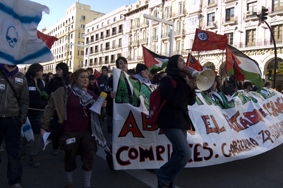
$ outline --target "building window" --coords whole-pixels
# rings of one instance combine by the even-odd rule
[[[156,38],[157,38],[157,28],[153,28],[153,37]]]
[[[122,47],[122,39],[120,38],[118,42],[119,44],[118,43],[119,47]]]
[[[252,3],[248,3],[247,6],[247,11],[251,11],[253,14],[257,14],[257,2],[250,2]]]
[[[166,18],[170,18],[171,16],[170,11],[170,7],[165,7],[164,16],[165,20]]]
[[[85,28],[85,25],[83,24],[81,24],[81,28]]]
[[[178,14],[183,14],[184,10],[184,2],[179,2],[178,5]]]
[[[163,53],[161,54],[165,55],[168,55],[168,43],[164,43],[163,46]]]
[[[276,11],[283,10],[283,0],[273,0],[272,4],[273,2],[273,6],[271,7],[273,7],[273,11]]]
[[[252,30],[247,30],[246,33],[246,46],[255,46],[256,33],[256,29],[250,29]]]
[[[176,41],[176,51],[179,55],[180,54],[181,46],[181,41]]]
[[[282,43],[282,31],[283,25],[276,25],[278,26],[273,26],[271,27],[274,37],[276,43]],[[270,41],[273,42],[272,39],[272,37]]]
[[[145,29],[143,32],[143,39],[142,37],[143,41],[146,41],[147,37],[147,33]]]
[[[123,31],[123,25],[119,25],[119,33],[122,33]]]
[[[208,5],[211,5],[215,3],[215,0],[208,0]]]
[[[229,45],[233,45],[233,33],[228,33],[226,34],[228,38],[228,43]]]
[[[85,20],[85,16],[83,14],[81,17],[82,20]]]
[[[226,9],[226,15],[225,19],[226,23],[228,21],[234,21],[234,8],[228,8],[230,9]]]
[[[176,32],[177,34],[181,34],[182,24],[182,22],[181,21],[177,21],[176,24]]]
[[[157,17],[158,15],[157,10],[154,10],[153,15],[153,16]]]
[[[109,57],[107,56],[105,56],[105,64],[108,64],[109,62]]]
[[[109,37],[110,35],[110,29],[106,30],[106,37]]]
[[[207,15],[207,23],[209,26],[210,23],[214,23],[215,21],[215,13],[211,13]]]

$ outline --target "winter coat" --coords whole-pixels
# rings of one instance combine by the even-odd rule
[[[29,95],[27,83],[25,76],[21,72],[15,71],[13,75],[12,75],[8,78],[15,90],[19,99],[19,104],[16,97],[15,96],[13,91],[10,86],[6,81],[2,74],[0,72],[0,117],[4,118],[18,116],[21,121],[25,123],[29,105]],[[1,65],[0,71],[3,71],[4,74],[6,74],[3,69],[5,69]]]
[[[30,108],[39,109],[44,109],[47,104],[48,98],[45,98],[41,97],[41,92],[45,91],[44,90],[44,87],[45,85],[43,80],[39,79],[37,81],[37,87],[35,84],[34,79],[26,75],[27,83],[28,83],[29,93],[29,106]]]
[[[161,79],[160,87],[159,85],[161,95],[161,99],[166,101],[160,112],[158,120],[158,124],[159,128],[175,128],[187,130],[191,128],[192,123],[188,113],[189,113],[188,109],[188,105],[193,105],[196,100],[196,94],[194,89],[190,88],[185,79],[186,75],[185,75],[178,69],[174,66],[170,66],[170,58],[169,60],[166,72],[170,76],[166,76]],[[172,78],[176,83],[176,88],[174,88],[172,82]]]
[[[58,88],[63,86],[66,85],[70,84],[70,78],[68,77],[64,78],[62,77],[58,77],[56,76],[52,78],[46,87],[45,91],[50,95],[50,94],[58,89]]]

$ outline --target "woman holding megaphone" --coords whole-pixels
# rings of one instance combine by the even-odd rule
[[[194,80],[188,78],[184,71],[185,67],[185,61],[181,55],[175,55],[171,57],[170,56],[166,70],[167,75],[161,79],[160,86],[161,99],[166,101],[166,102],[160,111],[158,122],[158,125],[169,140],[172,144],[173,150],[171,157],[157,172],[158,182],[158,188],[170,187],[174,187],[174,183],[177,176],[186,165],[190,159],[192,154],[191,150],[187,141],[187,131],[192,127],[192,123],[189,116],[188,111],[188,105],[193,105],[196,100],[196,96],[195,92],[196,84]]]

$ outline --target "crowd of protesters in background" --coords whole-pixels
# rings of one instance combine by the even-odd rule
[[[63,118],[61,112],[59,115],[54,108],[55,106],[62,103],[59,109],[64,108],[63,111],[68,111],[67,116],[71,120],[78,111],[73,108],[76,106],[82,106],[82,112],[87,116],[83,116],[78,120],[74,119],[71,121],[65,120],[67,126],[64,129],[64,136],[69,138],[74,136],[80,140],[77,144],[76,149],[68,150],[66,145],[62,147],[58,142],[53,142],[53,155],[58,155],[60,148],[65,150],[65,169],[67,177],[67,183],[66,187],[72,187],[72,174],[75,168],[75,156],[79,151],[82,157],[84,173],[84,183],[83,187],[89,187],[91,174],[93,166],[93,159],[96,149],[96,144],[91,138],[89,130],[89,118],[87,118],[90,110],[77,100],[75,97],[84,98],[76,89],[69,93],[69,98],[66,107],[64,103],[63,87],[77,88],[81,88],[88,93],[88,97],[95,99],[99,96],[102,91],[108,94],[106,99],[107,105],[102,107],[99,119],[99,123],[101,127],[104,121],[110,134],[113,130],[113,101],[116,97],[116,92],[113,88],[113,75],[110,74],[107,66],[103,66],[100,73],[96,71],[94,75],[93,68],[79,69],[73,73],[69,71],[67,64],[61,62],[56,65],[56,74],[51,73],[43,74],[43,66],[39,64],[34,64],[30,65],[25,75],[21,75],[22,79],[25,84],[25,88],[17,88],[15,92],[21,92],[20,98],[22,104],[18,112],[11,112],[7,109],[2,114],[10,113],[14,114],[22,118],[26,116],[29,118],[34,135],[34,140],[28,143],[23,137],[21,140],[21,145],[15,145],[14,141],[17,141],[19,134],[15,135],[15,140],[12,141],[3,135],[6,125],[10,120],[0,122],[0,151],[5,151],[5,147],[10,160],[8,167],[8,174],[9,184],[13,187],[20,187],[21,179],[21,165],[16,166],[11,162],[15,161],[17,164],[20,159],[28,159],[32,167],[36,168],[40,167],[40,160],[37,155],[40,151],[41,137],[40,138],[41,129],[48,131],[49,122],[53,119]],[[159,70],[152,68],[148,68],[146,64],[138,63],[134,69],[128,69],[128,63],[126,58],[122,57],[118,57],[116,61],[116,68],[128,74],[131,79],[138,80],[141,84],[154,85],[158,87],[169,70]],[[255,91],[258,89],[248,79],[243,82],[236,81],[234,75],[223,78],[217,75],[213,84],[210,89],[203,92],[208,95],[212,95],[216,92],[222,92],[228,96],[233,96],[235,92],[242,90],[246,92]],[[1,65],[0,70],[4,73],[12,77],[19,74],[17,68]],[[168,185],[174,184],[174,179],[167,179],[162,174],[162,167],[159,171],[159,186],[162,184]],[[111,153],[105,151],[109,168],[113,171],[113,163]],[[271,83],[262,78],[262,87],[271,88]],[[84,122],[83,130],[83,134],[75,133],[81,131],[82,127],[78,128],[73,123]],[[28,157],[25,149],[29,146],[30,153]],[[178,60],[176,58],[173,63],[176,69]],[[82,144],[88,153],[81,151]],[[8,149],[11,144],[13,144],[14,151]],[[18,158],[13,154],[18,151],[20,158]],[[54,93],[62,93],[58,99]],[[28,92],[29,94],[29,105],[25,106],[28,100]],[[23,118],[18,122],[25,122]],[[168,90],[164,88],[164,94]],[[15,103],[15,99],[9,101]],[[44,115],[44,110],[48,109]],[[89,107],[90,102],[86,104]],[[169,79],[168,83],[172,83]],[[6,142],[6,147],[3,146]]]

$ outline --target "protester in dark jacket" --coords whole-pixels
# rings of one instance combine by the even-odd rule
[[[183,72],[185,65],[185,61],[181,55],[175,55],[170,57],[168,63],[166,71],[167,75],[170,75],[161,79],[160,87],[161,98],[166,101],[166,102],[160,112],[158,121],[158,125],[162,130],[171,143],[173,147],[173,151],[170,158],[168,162],[163,165],[157,172],[158,182],[158,187],[174,187],[174,182],[177,176],[186,165],[191,157],[191,150],[187,141],[187,130],[191,128],[192,124],[188,112],[188,105],[194,105],[196,98],[196,96],[194,88],[196,87],[194,81],[189,79]],[[176,83],[176,87],[175,89],[172,83],[172,78]]]
[[[70,78],[68,72],[69,74],[68,65],[65,63],[58,63],[56,66],[56,73],[55,75],[50,81],[46,87],[46,91],[49,95],[53,92],[57,90],[58,88],[63,86],[66,85],[70,84]]]
[[[29,95],[27,83],[25,76],[21,73],[16,65],[6,65],[0,64],[0,86],[1,84],[0,91],[0,145],[4,137],[6,151],[8,160],[7,165],[7,178],[8,182],[11,187],[21,187],[21,178],[23,174],[22,169],[20,154],[20,149],[21,127],[26,120],[29,104]],[[11,82],[12,88],[8,83],[5,78],[5,77]],[[16,95],[13,91],[12,86],[15,89]],[[3,182],[1,182],[1,187],[4,187]]]
[[[30,65],[25,75],[27,80],[29,91],[29,104],[28,117],[31,124],[34,135],[34,140],[30,142],[30,164],[35,168],[40,166],[40,164],[37,158],[41,141],[40,131],[41,123],[41,118],[43,114],[44,109],[47,104],[48,98],[49,98],[48,94],[44,91],[44,81],[42,80],[43,70],[43,66],[39,64],[34,64]],[[21,149],[21,153],[22,159],[26,158],[26,149],[27,141],[23,136],[22,138]]]
[[[108,68],[105,66],[103,66],[101,70],[102,70],[102,75],[101,73],[100,77],[97,78],[98,84],[99,82],[99,86],[101,90],[102,91],[107,92],[108,90],[107,88],[109,80],[108,72]]]
[[[61,62],[56,65],[56,73],[54,77],[53,77],[49,83],[46,88],[46,91],[48,95],[52,95],[50,94],[55,91],[59,88],[65,85],[71,84],[70,83],[71,79],[70,81],[68,66],[66,63]],[[55,142],[53,142],[53,155],[58,155],[59,149],[59,147],[57,143]]]
[[[100,88],[98,84],[98,82],[94,75],[89,75],[89,81],[88,90],[92,91],[97,97],[100,95]]]

